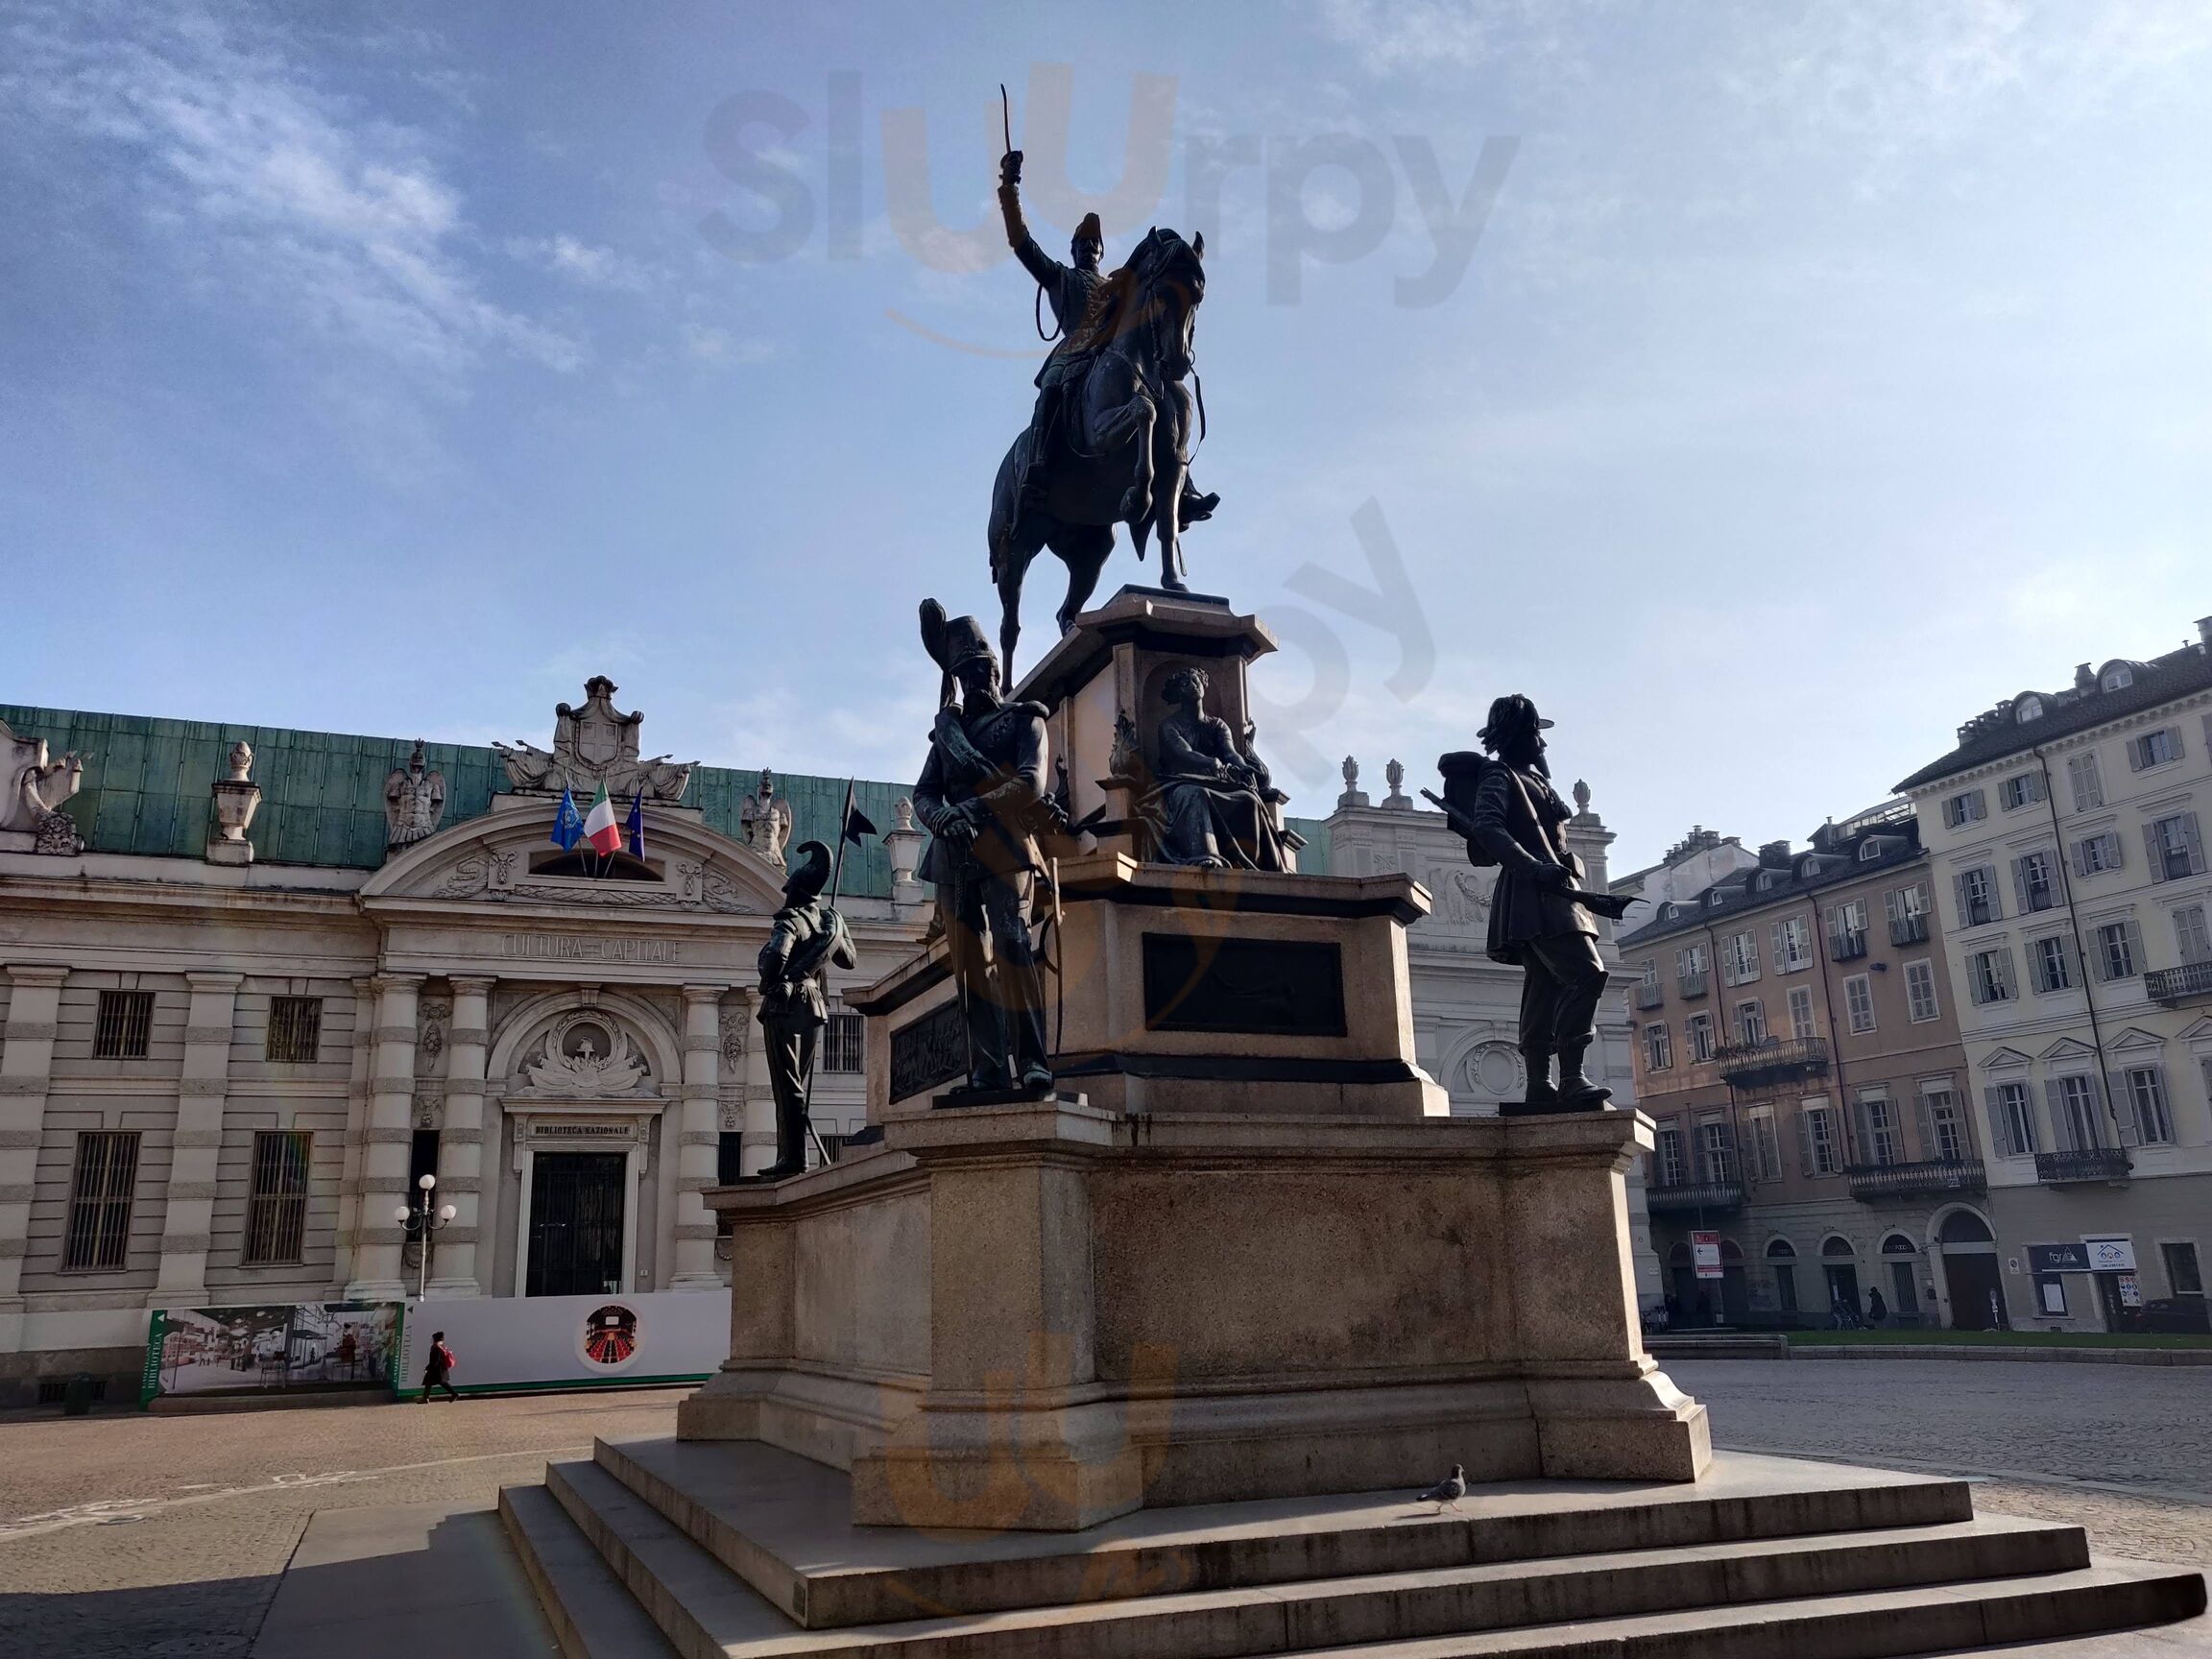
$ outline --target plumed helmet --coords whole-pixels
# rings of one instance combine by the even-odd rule
[[[986,660],[997,669],[998,658],[983,626],[973,616],[948,617],[943,606],[933,598],[923,601],[920,611],[921,631],[925,646],[941,670],[940,705],[951,702],[954,696],[954,678],[960,667],[974,661]]]
[[[1486,723],[1478,735],[1484,747],[1495,753],[1500,752],[1515,733],[1523,731],[1550,729],[1553,723],[1540,716],[1532,701],[1523,694],[1508,694],[1496,698],[1491,706]]]
[[[786,900],[802,902],[815,898],[829,881],[831,868],[831,853],[830,847],[818,840],[808,840],[796,849],[796,861],[789,870],[784,887]]]

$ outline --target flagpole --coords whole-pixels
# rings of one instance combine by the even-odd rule
[[[849,779],[848,789],[842,807],[833,860],[832,880],[828,909],[833,915],[841,888],[842,865],[850,831],[854,804],[854,780]],[[819,1041],[809,1058],[803,1094],[802,1112],[808,1135],[824,1166],[832,1162],[811,1119],[811,1092],[821,1046]]]

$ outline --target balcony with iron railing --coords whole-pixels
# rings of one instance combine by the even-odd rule
[[[1852,1165],[1846,1170],[1851,1197],[1864,1201],[1915,1198],[1951,1191],[1985,1191],[1986,1178],[1984,1162],[1977,1158],[1957,1158],[1880,1165]]]
[[[1663,986],[1657,981],[1639,980],[1634,987],[1634,1006],[1639,1010],[1650,1010],[1662,1006],[1665,998]]]
[[[1901,947],[1928,942],[1930,935],[1929,922],[1925,914],[1896,917],[1889,921],[1889,936],[1893,945]]]
[[[1731,1084],[1743,1087],[1827,1072],[1831,1056],[1827,1041],[1817,1038],[1778,1039],[1770,1037],[1758,1042],[1731,1044],[1721,1046],[1715,1055],[1722,1078]]]
[[[1709,989],[1709,974],[1707,971],[1699,970],[1679,974],[1676,979],[1676,993],[1679,998],[1687,999],[1705,996]]]
[[[1829,937],[1831,958],[1839,962],[1855,960],[1866,956],[1868,948],[1866,932],[1861,928],[1847,931],[1832,932]]]
[[[1732,1177],[1672,1185],[1654,1185],[1647,1188],[1647,1207],[1653,1213],[1692,1211],[1729,1211],[1741,1209],[1746,1200],[1742,1177]]]
[[[2050,1185],[2114,1183],[2127,1180],[2130,1172],[2130,1162],[2126,1149],[2093,1147],[2075,1150],[2034,1154],[2038,1182]]]
[[[2168,969],[2149,970],[2144,976],[2146,992],[2152,999],[2171,1008],[2212,998],[2212,962],[2198,962]]]

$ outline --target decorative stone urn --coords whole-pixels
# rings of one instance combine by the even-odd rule
[[[253,847],[246,836],[261,800],[261,787],[249,779],[254,754],[249,744],[242,740],[234,744],[228,755],[228,778],[216,780],[211,788],[219,832],[207,842],[205,856],[210,863],[247,865],[253,860]]]

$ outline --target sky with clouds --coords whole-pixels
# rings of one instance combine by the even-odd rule
[[[1256,670],[1262,747],[1302,812],[1326,812],[1349,751],[1379,793],[1383,761],[1467,746],[1491,695],[1519,688],[1557,717],[1557,769],[1590,780],[1626,868],[1700,821],[1757,843],[1867,806],[1999,696],[2066,682],[2076,661],[2170,650],[2211,607],[2212,8],[2160,4],[1703,4],[1341,0],[1262,6],[777,7],[709,3],[330,7],[0,0],[0,558],[13,619],[0,698],[70,707],[466,740],[547,736],[551,705],[605,671],[647,715],[647,746],[728,765],[911,776],[935,685],[913,625],[921,596],[992,617],[983,531],[993,473],[1030,401],[1033,290],[996,232],[997,84],[1009,84],[1040,238],[1056,251],[1085,205],[1099,207],[1116,255],[1153,223],[1206,233],[1209,285],[1196,334],[1211,428],[1194,474],[1224,505],[1185,541],[1194,584],[1273,622],[1286,648]],[[1059,568],[1034,571],[1024,656],[1046,643]],[[1121,546],[1105,584],[1153,577]]]

